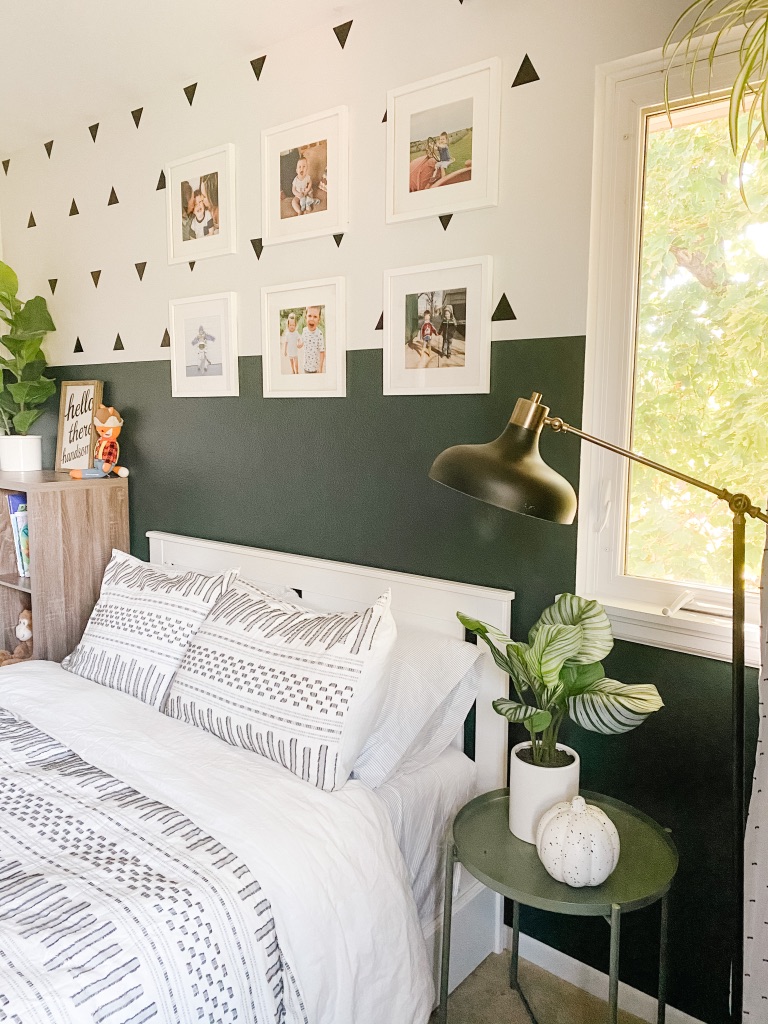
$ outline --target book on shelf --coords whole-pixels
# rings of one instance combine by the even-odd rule
[[[7,497],[13,536],[18,573],[20,577],[30,577],[29,538],[27,504],[27,497],[25,493],[11,493]]]

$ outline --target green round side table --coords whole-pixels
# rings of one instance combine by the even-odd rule
[[[669,833],[649,817],[626,803],[585,790],[580,793],[588,802],[601,808],[611,818],[619,833],[621,848],[617,868],[601,886],[573,888],[551,878],[540,862],[535,846],[519,840],[508,830],[509,789],[500,789],[476,797],[457,813],[447,844],[440,995],[438,1022],[446,1024],[454,862],[459,861],[475,878],[513,902],[513,941],[509,985],[520,994],[532,1022],[536,1020],[518,982],[519,930],[519,908],[521,904],[560,914],[603,917],[610,923],[609,1024],[618,1021],[618,976],[621,915],[661,900],[661,920],[657,1024],[664,1024],[666,1007],[668,894],[678,866],[678,855]]]

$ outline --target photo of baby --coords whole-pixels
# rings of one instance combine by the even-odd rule
[[[181,228],[183,241],[213,237],[219,233],[219,204],[218,171],[194,178],[182,180],[180,185],[181,197]]]
[[[404,364],[406,369],[439,369],[465,366],[466,348],[466,322],[467,288],[411,293],[405,296],[405,347]]]
[[[322,374],[326,372],[326,330],[324,305],[311,305],[303,307],[296,307],[279,310],[280,333],[278,343],[280,347],[280,372],[284,375],[309,374]]]
[[[415,192],[471,180],[473,120],[473,102],[472,97],[412,114],[410,122],[410,145],[409,192]]]
[[[280,218],[285,219],[323,211],[327,209],[327,155],[328,145],[327,140],[321,140],[280,152]]]
[[[223,372],[222,355],[223,317],[214,315],[207,317],[202,324],[199,318],[184,318],[185,356],[186,377],[206,377],[221,376]]]

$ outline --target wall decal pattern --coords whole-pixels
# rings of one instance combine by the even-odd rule
[[[81,353],[84,351],[79,337],[77,337],[75,345],[73,351],[75,353]]]
[[[137,108],[131,111],[131,114],[135,124],[135,126],[138,130],[142,116],[143,112],[143,107],[141,108]]]
[[[190,271],[194,271],[196,261],[189,261],[189,265]]]
[[[95,143],[97,135],[99,128],[99,123],[95,123],[89,126],[89,131],[91,135],[93,143]]]
[[[30,214],[27,226],[29,228],[35,227],[36,226],[36,222],[34,216],[32,212],[30,212]]]
[[[156,188],[156,190],[162,190],[166,188],[166,179],[164,171],[161,171]]]
[[[74,198],[73,197],[71,204],[69,212],[69,217],[79,215],[79,211]]]
[[[376,331],[383,330],[384,325],[383,310],[379,318],[375,328]]]
[[[99,282],[102,271],[100,269],[98,270],[91,271],[91,274],[93,281],[95,287],[98,287]]]
[[[344,49],[347,40],[353,23],[352,20],[348,21],[348,22],[335,26],[333,30],[342,49]]]
[[[43,144],[45,149],[49,159],[50,159],[53,146],[54,142],[52,140]]]
[[[166,327],[162,338],[160,348],[170,348],[170,334],[168,329]]]
[[[49,279],[48,281],[52,296],[55,293],[56,287],[58,282],[57,279]]]
[[[333,235],[334,240],[337,246],[337,248],[340,247],[342,241],[345,233],[338,233]]]
[[[134,264],[140,281],[143,280],[145,270],[147,265],[146,261]]]
[[[495,309],[491,319],[495,322],[504,321],[516,320],[517,318],[513,310],[505,293],[503,293]]]
[[[2,165],[4,170],[5,175],[7,176],[10,163],[10,159],[5,159],[2,161]]]
[[[512,88],[540,80],[540,77],[536,71],[527,53],[520,66],[512,84]]]
[[[119,333],[118,333],[113,347],[113,351],[124,351],[124,345],[122,341]]]
[[[114,187],[112,187],[111,190],[107,205],[110,206],[118,204],[119,200],[115,191]]]
[[[251,244],[257,259],[260,259],[264,247],[262,238],[251,239]]]
[[[184,92],[190,106],[192,106],[196,91],[197,87],[197,83],[192,83],[194,84],[189,85],[184,88]]]
[[[266,60],[266,54],[250,61],[251,67],[257,80],[259,80]]]
[[[441,224],[446,231],[452,219],[453,214],[446,214],[438,216]]]

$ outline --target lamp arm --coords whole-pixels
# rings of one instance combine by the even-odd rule
[[[560,417],[545,417],[544,424],[559,433],[572,433],[584,440],[613,452],[626,458],[683,481],[695,487],[705,490],[726,502],[734,513],[747,514],[768,524],[768,515],[758,507],[743,493],[731,493],[727,489],[714,486],[628,450],[585,432],[565,422]]]

